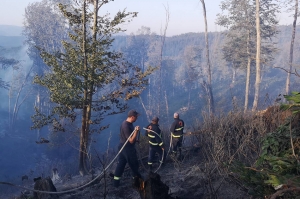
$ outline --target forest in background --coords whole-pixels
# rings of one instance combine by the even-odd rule
[[[1,157],[3,176],[8,181],[15,179],[16,176],[20,176],[32,170],[40,170],[37,172],[44,172],[41,165],[48,161],[53,162],[48,167],[52,167],[60,162],[69,160],[72,165],[72,159],[77,158],[77,150],[69,143],[62,144],[56,147],[56,144],[50,145],[39,145],[35,143],[40,137],[44,137],[55,143],[54,138],[65,140],[69,136],[64,134],[62,139],[58,134],[53,135],[47,128],[42,129],[39,137],[36,130],[30,130],[32,123],[30,118],[34,112],[35,97],[31,93],[20,106],[16,120],[14,124],[14,131],[10,131],[9,120],[9,108],[13,103],[8,104],[10,100],[14,102],[16,95],[9,96],[7,90],[2,89],[1,94],[3,100],[1,104],[1,113],[2,118],[1,123],[1,136],[3,141],[1,144],[2,151],[6,151]],[[172,121],[172,114],[177,111],[185,121],[188,130],[195,130],[202,120],[202,112],[205,112],[207,107],[204,93],[199,79],[192,82],[186,82],[191,79],[186,75],[186,67],[184,57],[184,51],[192,47],[203,48],[204,33],[189,33],[185,34],[166,38],[166,45],[164,55],[165,60],[162,73],[164,77],[162,83],[166,93],[167,103],[169,112],[164,112],[159,116],[161,119],[161,126],[167,131]],[[209,37],[211,45],[213,72],[213,90],[215,98],[217,114],[222,114],[243,106],[244,96],[245,71],[241,69],[238,70],[234,81],[233,78],[233,69],[222,60],[222,55],[220,51],[224,37],[221,32],[211,32]],[[289,46],[289,34],[291,30],[291,26],[279,26],[280,33],[278,39],[278,51],[273,62],[268,65],[264,66],[262,78],[262,94],[259,103],[259,110],[280,102],[278,98],[280,94],[284,93],[284,87],[286,75],[285,71],[277,67],[285,68],[287,64],[286,60]],[[104,122],[110,124],[110,128],[105,130],[101,135],[95,135],[93,146],[96,150],[103,151],[106,149],[108,136],[112,136],[111,141],[111,147],[118,143],[119,125],[127,114],[121,114],[108,117]],[[144,127],[149,123],[142,102],[150,112],[151,103],[149,106],[148,97],[155,98],[157,93],[157,88],[150,82],[149,86],[142,94],[141,99],[134,99],[129,102],[129,107],[136,109],[143,114],[137,123]],[[26,47],[22,45],[23,37],[13,37],[5,36],[5,39],[0,39],[0,44],[7,43],[7,38],[11,38],[10,46],[6,46],[5,51],[7,56],[24,61],[25,68],[30,66],[31,62],[25,54]],[[141,39],[148,40],[150,47],[152,37],[160,37],[156,35],[139,35],[134,34],[126,36],[116,36],[114,43],[113,48],[128,53],[128,49],[139,50],[142,44],[129,42],[135,39]],[[15,74],[14,70],[5,70],[2,77],[11,82],[14,82]],[[32,93],[32,85],[29,80],[21,95],[23,98],[28,92]],[[293,77],[291,86],[291,90],[296,91],[299,87],[298,77]],[[295,65],[299,64],[300,58],[296,52],[295,61]],[[156,70],[150,77],[150,81],[158,75]],[[250,99],[253,99],[253,86],[250,93]],[[18,52],[8,50],[17,48]],[[155,103],[151,106],[157,107]],[[19,164],[26,161],[26,164]],[[147,49],[144,53],[149,53]],[[137,58],[142,57],[138,54]],[[133,51],[130,53],[138,53]],[[76,166],[73,171],[75,172]]]

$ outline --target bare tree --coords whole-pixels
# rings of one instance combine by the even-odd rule
[[[290,91],[290,78],[292,70],[293,61],[293,57],[294,43],[296,32],[296,28],[298,13],[298,0],[294,0],[295,3],[294,8],[294,18],[293,23],[292,36],[290,45],[289,60],[289,69],[287,74],[286,85],[286,90],[285,88],[286,95],[288,95]],[[291,0],[290,2],[292,2]]]
[[[166,16],[165,20],[165,24],[164,28],[161,32],[161,43],[159,67],[159,95],[158,100],[159,98],[158,109],[158,113],[156,114],[160,115],[161,113],[161,106],[160,102],[162,102],[163,96],[162,83],[162,70],[163,54],[164,46],[166,37],[167,27],[168,29],[169,17],[169,7],[164,6],[165,8],[165,16]]]
[[[49,68],[45,64],[40,56],[40,52],[37,46],[41,49],[46,49],[52,52],[62,52],[62,45],[61,41],[69,39],[67,35],[69,31],[64,17],[59,11],[57,4],[62,2],[66,3],[70,3],[70,0],[42,0],[41,2],[37,2],[31,3],[25,8],[24,25],[23,35],[25,36],[25,42],[28,47],[27,52],[28,56],[32,61],[32,74],[42,75],[48,72]],[[50,105],[47,90],[37,85],[33,85],[34,89],[32,95],[35,96],[35,106],[39,108],[39,110],[45,113],[49,112]],[[40,129],[36,129],[37,138],[40,139]]]
[[[205,1],[204,0],[200,0],[201,4],[202,2],[204,20],[205,26],[205,39],[206,45],[205,43],[206,49],[206,61],[208,73],[208,78],[207,82],[203,81],[203,86],[207,94],[208,98],[208,106],[210,115],[214,114],[214,102],[212,90],[211,79],[211,68],[209,56],[209,46],[208,39],[207,24],[206,9],[205,5]]]
[[[256,45],[257,50],[256,55],[256,74],[255,87],[255,91],[253,104],[252,111],[254,111],[257,109],[258,103],[260,86],[261,76],[261,68],[260,64],[261,50],[261,39],[260,20],[260,1],[258,0],[256,0],[256,24],[257,38]]]
[[[183,82],[184,80],[184,85],[186,85],[188,92],[188,103],[187,107],[190,108],[191,103],[191,92],[196,86],[197,88],[196,84],[199,79],[199,78],[203,78],[203,71],[198,67],[201,63],[202,59],[201,53],[202,54],[203,49],[198,46],[193,46],[189,45],[184,49],[183,58],[184,63],[185,67],[182,79]]]
[[[33,67],[30,67],[29,71],[25,71],[25,70],[21,65],[20,67],[17,71],[17,73],[14,77],[12,84],[9,89],[9,127],[12,132],[14,131],[15,124],[19,110],[21,106],[30,95],[31,94],[31,88],[30,90],[26,90],[26,86],[27,86],[29,81],[31,80],[32,82],[32,79],[30,79],[31,72]],[[13,97],[15,97],[14,105],[13,106],[12,111],[11,108],[11,104],[10,106]],[[26,73],[24,77],[23,72]],[[21,94],[25,92],[27,92],[23,95]]]
[[[149,27],[142,26],[139,30],[138,28],[137,34],[135,34],[131,33],[131,34],[126,41],[127,45],[124,53],[124,57],[132,64],[138,66],[142,68],[142,71],[145,71],[146,64],[149,58],[148,52],[149,52],[151,40],[152,40],[155,33],[152,33]],[[150,97],[145,99],[143,99],[143,96],[139,96],[140,101],[145,111],[145,115],[147,116],[147,120],[150,121],[151,113],[150,109],[151,111],[153,108],[150,102]],[[149,81],[149,86],[148,91],[150,96],[151,96],[151,91],[150,86],[152,86]],[[148,101],[148,105],[147,107],[147,103]]]
[[[169,10],[168,6],[164,6],[165,10],[165,24],[161,31],[159,36],[151,34],[151,42],[149,43],[148,52],[147,57],[148,55],[147,65],[155,66],[158,70],[151,75],[149,79],[149,87],[147,99],[148,103],[147,107],[143,102],[141,97],[140,100],[146,113],[148,120],[151,116],[156,115],[160,115],[161,118],[164,112],[162,107],[165,107],[165,101],[167,100],[165,94],[165,89],[163,84],[166,84],[164,77],[164,73],[167,69],[168,65],[168,60],[164,59],[163,54],[165,45],[166,35],[168,27],[169,21]],[[165,108],[166,112],[167,112],[167,107]],[[154,98],[155,92],[156,94]]]

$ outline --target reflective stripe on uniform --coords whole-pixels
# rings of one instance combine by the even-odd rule
[[[174,135],[172,132],[172,137],[177,137],[175,138],[180,137],[183,135]]]
[[[120,177],[114,176],[114,180],[120,180]]]
[[[158,143],[154,143],[150,141],[148,142],[152,145],[158,145]]]
[[[183,129],[185,127],[182,127],[175,129],[175,131],[179,131]]]
[[[163,142],[162,142],[158,145],[161,146],[163,145]]]
[[[154,137],[156,136],[148,134],[148,137],[152,138],[156,138]]]
[[[148,165],[152,165],[152,162],[148,162]]]

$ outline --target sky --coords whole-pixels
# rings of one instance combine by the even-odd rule
[[[127,30],[126,34],[135,33],[143,26],[150,27],[151,31],[160,34],[166,25],[166,7],[169,11],[169,23],[167,29],[167,36],[172,36],[190,32],[204,32],[204,22],[202,5],[199,0],[115,0],[107,4],[103,7],[102,12],[108,12],[112,14],[125,8],[129,12],[139,12],[138,17],[131,22],[127,24],[123,27]],[[0,0],[0,25],[11,25],[22,26],[25,10],[29,3],[39,2],[42,0]],[[206,5],[208,25],[208,31],[214,32],[215,31],[221,31],[225,28],[216,25],[215,22],[217,14],[221,12],[219,5],[220,5],[221,0],[205,0]],[[292,20],[286,13],[282,12],[281,16],[279,16],[280,24],[287,25],[291,24]]]

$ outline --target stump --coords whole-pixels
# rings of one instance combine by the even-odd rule
[[[52,192],[56,192],[57,191],[50,177],[46,177],[48,178],[42,178],[35,181],[34,188],[36,190]],[[56,195],[52,194],[42,193],[34,192],[34,199],[57,199],[60,198]]]
[[[172,199],[172,197],[168,194],[169,190],[169,187],[161,181],[160,176],[160,175],[156,173],[150,172],[147,179],[143,184],[143,186],[139,186],[143,188],[144,189],[139,189],[139,192],[142,199]]]

